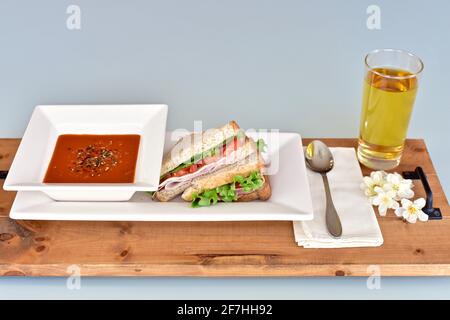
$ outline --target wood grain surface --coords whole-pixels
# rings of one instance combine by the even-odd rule
[[[377,248],[306,249],[296,246],[291,222],[82,222],[58,221],[17,221],[9,219],[9,211],[15,195],[11,192],[0,191],[0,276],[68,276],[73,272],[72,265],[76,265],[83,276],[367,276],[379,270],[383,276],[450,276],[450,231],[449,206],[423,140],[408,140],[401,166],[396,171],[414,170],[417,165],[423,166],[435,196],[435,206],[440,207],[444,215],[444,220],[424,223],[408,224],[395,217],[393,213],[378,220],[386,243]],[[19,143],[17,139],[2,139],[0,143],[0,171],[9,168]],[[321,139],[331,146],[354,147],[357,141],[353,139]],[[417,181],[415,190],[418,196],[424,196],[421,185]],[[365,175],[370,171],[363,168]],[[305,144],[311,139],[304,139]]]

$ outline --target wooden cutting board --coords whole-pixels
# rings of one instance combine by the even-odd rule
[[[374,248],[330,249],[304,249],[295,245],[292,222],[90,222],[44,221],[14,221],[8,217],[15,193],[0,190],[0,276],[68,276],[75,270],[79,270],[82,276],[368,276],[379,271],[382,276],[450,276],[450,218],[449,206],[423,140],[408,140],[401,166],[396,171],[411,171],[420,165],[427,175],[434,194],[434,206],[440,208],[444,216],[443,220],[431,221],[426,223],[408,224],[395,217],[393,213],[379,220],[385,242],[382,247]],[[8,170],[19,143],[18,139],[0,139],[0,170]],[[329,146],[352,147],[356,145],[356,139],[323,139]],[[424,196],[421,184],[417,181],[415,190],[418,196]],[[363,168],[365,175],[370,171]],[[305,144],[311,139],[305,139]]]

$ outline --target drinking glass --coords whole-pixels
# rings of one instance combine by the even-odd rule
[[[406,51],[393,49],[379,49],[368,54],[365,59],[365,73],[358,148],[358,159],[364,166],[377,170],[388,170],[397,167],[400,162],[411,116],[419,84],[419,79],[424,67],[420,58]]]

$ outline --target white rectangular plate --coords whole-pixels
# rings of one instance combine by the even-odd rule
[[[267,201],[261,201],[230,203],[220,203],[214,206],[205,208],[191,208],[190,204],[179,199],[167,203],[152,201],[147,193],[138,192],[127,202],[62,202],[54,201],[42,192],[32,191],[19,191],[12,207],[10,214],[11,219],[44,220],[76,220],[99,221],[226,221],[289,220],[313,220],[312,204],[300,135],[293,133],[281,133],[277,132],[251,133],[246,133],[254,138],[264,138],[269,147],[265,156],[269,164],[268,168],[272,190],[272,197]],[[176,141],[175,133],[167,133],[165,148],[166,152]]]

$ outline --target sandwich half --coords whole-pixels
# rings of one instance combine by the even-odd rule
[[[268,177],[264,175],[264,162],[257,153],[233,164],[228,165],[218,170],[213,173],[195,178],[187,189],[183,192],[182,196],[183,200],[191,202],[193,207],[200,207],[209,206],[221,202],[247,201],[260,200],[264,201],[269,199],[271,195],[271,189]]]
[[[162,165],[160,183],[158,191],[154,194],[154,198],[160,201],[169,201],[182,193],[189,188],[195,179],[209,175],[229,165],[237,163],[242,161],[253,154],[258,154],[258,149],[255,142],[244,134],[239,127],[236,122],[232,121],[220,128],[210,129],[201,133],[194,133],[186,136],[179,140],[171,150],[164,156]]]

